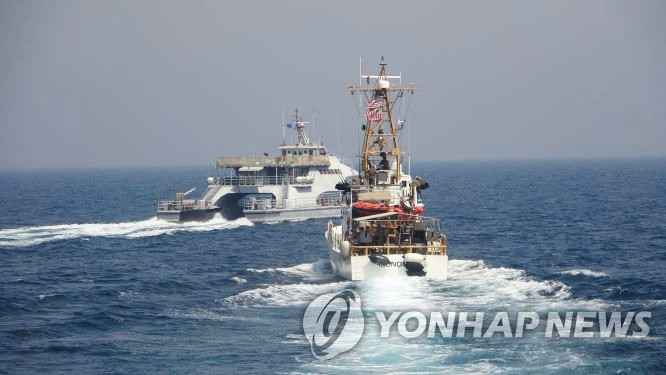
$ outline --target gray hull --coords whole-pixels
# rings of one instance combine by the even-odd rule
[[[207,221],[212,219],[215,215],[221,212],[220,209],[210,209],[200,210],[195,210],[176,211],[166,212],[158,212],[157,215],[158,219],[173,222],[203,221]]]
[[[330,206],[328,207],[318,207],[294,209],[279,209],[257,210],[247,210],[243,211],[245,217],[255,223],[267,223],[294,220],[303,220],[315,218],[337,218],[341,217],[341,206]]]
[[[218,208],[212,209],[198,209],[181,211],[159,212],[157,215],[158,219],[174,222],[205,221],[211,220],[217,213],[226,219],[231,220],[244,216],[249,220],[255,223],[268,223],[295,220],[303,220],[315,218],[337,218],[341,217],[341,208],[338,206],[330,206],[328,207],[319,207],[291,209],[244,210],[239,216],[237,211],[230,211]]]

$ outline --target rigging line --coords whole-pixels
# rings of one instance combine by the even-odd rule
[[[413,94],[412,93],[409,97],[409,101],[408,99],[407,104],[405,112],[405,118],[403,119],[404,123],[402,124],[406,124],[407,122],[408,115],[409,111],[411,108],[411,106],[413,98]],[[410,126],[409,139],[409,152],[411,155],[411,128]]]
[[[393,115],[394,114],[393,110],[397,103],[399,96],[394,97],[396,98],[391,98],[389,93],[386,93],[387,97],[389,101],[388,111],[390,112],[390,121],[394,127],[393,132],[393,143],[395,148],[400,141],[400,136],[398,126],[399,128],[399,115],[397,120]],[[389,122],[389,118],[387,118],[387,122]]]
[[[357,114],[361,120],[362,122],[361,113],[359,108],[360,96],[358,102],[355,97],[353,101],[354,102],[356,110],[357,110]],[[356,126],[356,139],[360,139],[360,127]],[[360,155],[361,151],[361,145],[359,144],[358,146],[357,155]],[[359,162],[359,166],[358,167],[360,172],[360,160]],[[354,92],[352,92],[352,96],[355,96]]]
[[[408,115],[408,114],[411,107],[413,96],[413,94],[410,94],[409,99],[407,102],[407,107],[404,113],[405,118],[403,119],[406,120]]]
[[[357,100],[352,100],[354,101],[357,112],[358,115],[361,120],[362,118],[361,112],[359,106],[359,102],[355,101]],[[352,93],[352,96],[356,94]]]
[[[402,140],[402,127],[400,121],[403,121],[403,125],[405,120],[403,117],[401,120],[401,115],[399,112],[396,127],[396,137],[401,144]],[[404,108],[403,104],[404,102],[404,96],[397,95],[396,97],[396,101],[400,99],[400,110],[401,112]],[[394,102],[394,107],[397,103],[398,102]]]
[[[396,97],[396,100],[401,99],[400,107],[400,111],[404,117],[402,119],[403,123],[401,125],[398,121],[398,126],[401,130],[397,138],[401,143],[403,139],[402,129],[403,131],[405,124],[406,126],[409,110],[410,110],[413,97],[413,92],[411,92],[408,99],[407,99],[403,93],[399,93]],[[409,144],[407,148],[407,155],[411,155],[411,131],[408,137]],[[407,102],[406,109],[404,104],[406,100]]]

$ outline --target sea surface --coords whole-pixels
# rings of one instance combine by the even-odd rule
[[[449,281],[414,278],[353,283],[332,277],[324,237],[326,219],[253,226],[246,218],[230,221],[218,218],[206,223],[171,224],[155,219],[155,202],[196,185],[200,194],[206,177],[215,171],[205,168],[161,168],[0,172],[0,373],[76,373],[195,373],[208,374],[243,373],[452,373],[627,374],[666,373],[666,159],[637,159],[629,160],[589,160],[417,163],[411,172],[428,180],[432,187],[424,192],[427,214],[443,219],[449,239]],[[368,327],[357,347],[327,362],[314,359],[300,323],[307,304],[319,295],[354,287],[361,294],[365,314],[372,318],[375,311],[539,311],[651,311],[650,334],[644,338],[546,338],[539,334],[521,339],[500,338],[379,338],[376,325]]]

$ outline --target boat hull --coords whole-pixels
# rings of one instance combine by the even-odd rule
[[[423,270],[419,273],[410,270],[410,265],[402,254],[396,254],[376,256],[350,256],[344,257],[340,249],[341,245],[340,239],[341,227],[338,226],[324,233],[329,246],[329,255],[332,268],[334,273],[345,279],[353,281],[359,281],[384,277],[398,277],[421,276],[428,278],[446,280],[448,275],[448,255],[424,255]],[[333,234],[337,232],[337,236]]]
[[[173,222],[207,221],[212,219],[216,214],[220,214],[225,218],[230,220],[238,218],[243,216],[254,223],[269,223],[293,220],[305,220],[315,218],[337,218],[341,217],[341,206],[329,206],[325,207],[320,206],[316,207],[291,209],[243,210],[240,215],[229,216],[223,208],[205,209],[198,209],[178,211],[161,211],[157,213],[158,219]]]
[[[244,210],[243,213],[246,218],[254,223],[270,223],[284,221],[295,221],[316,218],[337,218],[341,217],[341,206],[334,206],[322,207],[318,207],[291,209]]]
[[[158,219],[167,221],[172,222],[187,222],[191,221],[200,222],[211,220],[216,214],[221,213],[219,208],[214,209],[196,209],[192,210],[170,211],[162,211],[157,213]]]

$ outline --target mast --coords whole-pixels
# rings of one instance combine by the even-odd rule
[[[295,109],[295,113],[293,119],[294,124],[296,128],[298,136],[298,145],[311,145],[310,140],[305,131],[305,124],[309,123],[302,121],[302,115],[298,109]]]
[[[397,79],[401,83],[401,76],[389,76],[386,72],[386,64],[382,56],[379,66],[379,72],[377,76],[361,75],[361,78],[366,78],[367,86],[360,86],[349,85],[348,90],[353,94],[357,92],[363,93],[367,102],[366,121],[364,128],[365,133],[361,153],[361,164],[362,178],[367,179],[369,175],[375,172],[375,168],[383,164],[385,168],[387,162],[392,170],[395,165],[396,182],[400,181],[402,156],[398,135],[399,127],[393,112],[395,104],[407,93],[413,94],[417,90],[413,87],[403,87],[399,84],[391,86],[390,79]],[[372,85],[370,79],[374,79]]]

